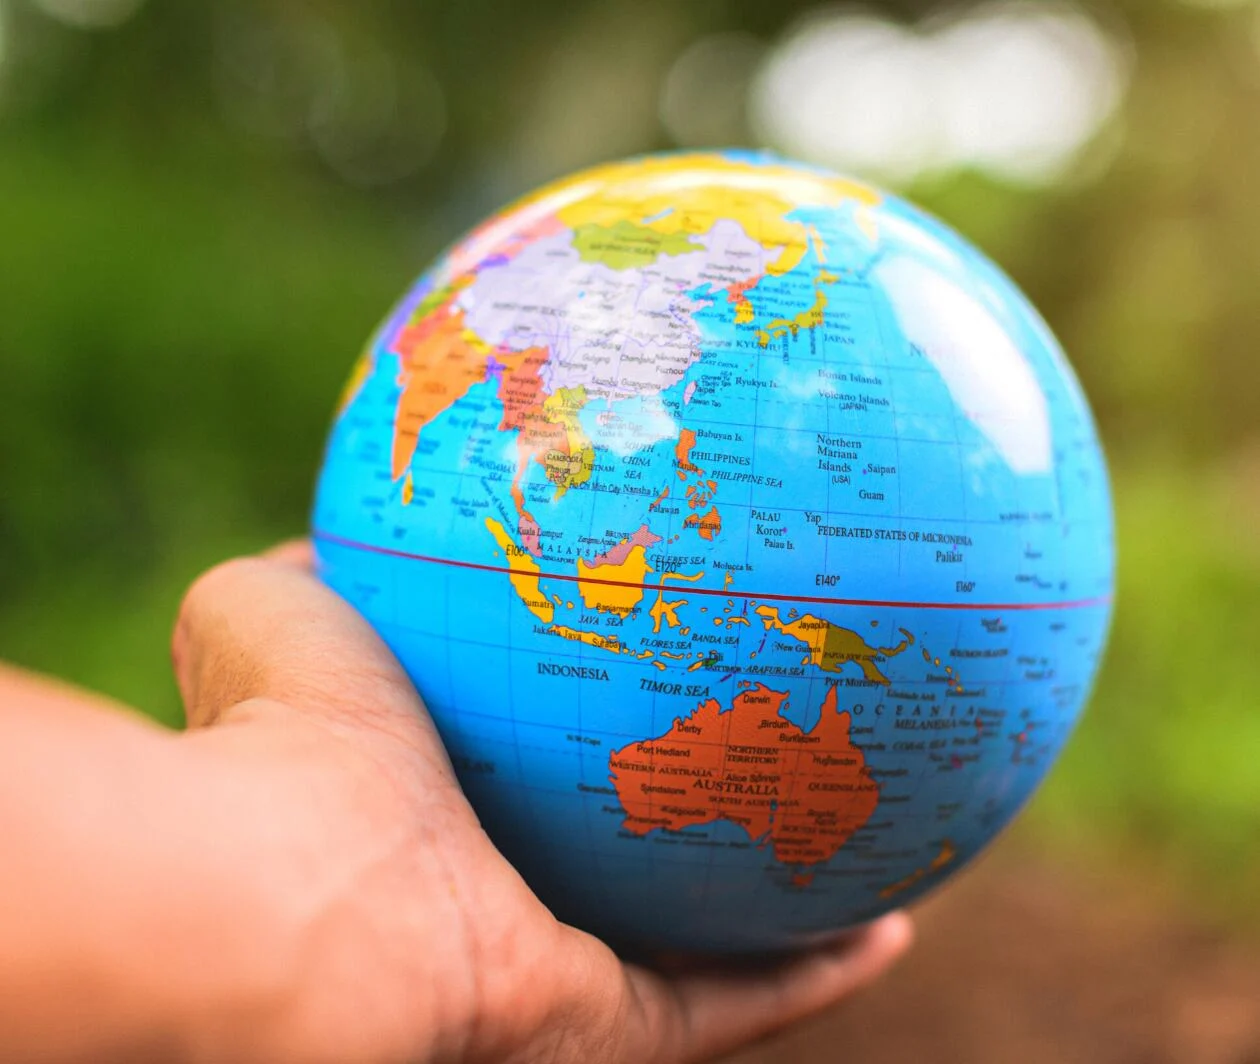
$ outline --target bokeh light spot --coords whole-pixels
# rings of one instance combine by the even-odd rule
[[[259,13],[227,8],[217,18],[214,54],[214,77],[220,105],[228,121],[254,136],[293,141],[304,136],[312,106],[325,87],[342,79],[340,46],[333,26],[312,13],[291,12],[283,16],[267,17]]]
[[[1195,8],[1214,10],[1232,10],[1253,7],[1257,6],[1257,0],[1180,0],[1184,5]]]
[[[34,0],[34,5],[48,15],[67,25],[82,29],[107,29],[119,26],[130,20],[144,4],[145,0]]]
[[[672,140],[680,146],[708,146],[741,143],[747,135],[746,103],[749,85],[764,55],[765,47],[755,36],[740,32],[727,32],[704,37],[689,45],[675,60],[662,85],[659,107],[661,123]]]
[[[800,22],[768,57],[752,86],[751,114],[758,133],[773,146],[811,160],[896,181],[926,172],[975,167],[1014,182],[1052,182],[1114,114],[1127,88],[1128,66],[1123,50],[1094,20],[1067,3],[990,3],[916,27],[901,26],[870,14],[832,9]]]
[[[1093,22],[1073,9],[1037,5],[1011,4],[982,10],[943,29],[932,42],[944,86],[939,117],[945,124],[946,151],[958,162],[968,162],[1004,176],[1032,181],[1054,176],[1114,112],[1123,95],[1128,73],[1115,48]]]
[[[215,79],[220,105],[226,120],[255,136],[313,150],[340,178],[358,186],[383,186],[413,175],[432,159],[446,130],[446,101],[442,88],[427,68],[414,58],[402,63],[385,44],[365,35],[345,37],[334,24],[313,13],[295,11],[274,15],[233,11],[220,16],[216,34]]]
[[[354,53],[344,52],[339,77],[314,99],[308,122],[309,135],[319,154],[334,171],[351,183],[363,186],[378,186],[393,183],[414,173],[432,158],[446,129],[446,105],[442,88],[426,68],[413,61],[403,67],[381,49],[363,49]]]
[[[229,8],[218,15],[214,44],[214,82],[225,119],[252,135],[279,140],[296,140],[305,135],[307,118],[322,87],[340,78],[340,52],[333,26],[313,14],[291,14],[274,18]]]
[[[924,45],[918,36],[876,16],[843,12],[814,15],[799,25],[770,55],[754,83],[751,112],[756,131],[772,145],[794,155],[832,165],[894,177],[909,176],[928,165],[935,153],[930,77]]]

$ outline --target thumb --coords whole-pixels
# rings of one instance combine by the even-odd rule
[[[897,911],[826,947],[771,969],[743,971],[729,968],[668,978],[635,966],[627,969],[649,1050],[642,1059],[692,1062],[706,1060],[754,1042],[837,1003],[878,978],[909,948],[913,938],[913,926],[906,915]]]
[[[190,727],[198,728],[229,720],[247,702],[254,712],[263,703],[279,703],[299,709],[304,716],[322,718],[344,730],[385,733],[434,756],[447,773],[450,769],[440,741],[415,689],[395,657],[366,622],[349,604],[317,580],[311,570],[309,548],[293,543],[264,556],[237,559],[219,565],[199,578],[188,592],[181,607],[172,642],[173,663]]]

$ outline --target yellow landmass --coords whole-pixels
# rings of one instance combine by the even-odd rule
[[[579,594],[586,607],[627,616],[638,604],[644,596],[643,584],[648,573],[652,571],[647,559],[644,547],[636,545],[631,549],[623,563],[589,566],[582,557],[577,560]],[[599,581],[615,581],[615,583],[592,582],[591,577]]]
[[[350,376],[344,385],[337,404],[335,416],[340,417],[357,396],[373,370],[375,362],[370,349],[361,354],[354,366]]]
[[[665,236],[674,234],[699,235],[709,231],[717,219],[736,219],[748,235],[779,254],[767,272],[781,276],[797,266],[808,251],[809,234],[805,225],[786,217],[801,205],[835,206],[849,201],[868,218],[860,223],[869,236],[869,209],[882,201],[878,191],[852,180],[771,164],[751,165],[717,155],[697,153],[619,162],[594,168],[542,189],[516,206],[529,209],[530,216],[552,210],[566,226],[577,229],[583,226],[614,227],[630,219]]]
[[[621,645],[618,639],[612,636],[605,636],[598,633],[572,628],[560,625],[555,625],[548,629],[549,634],[553,634],[569,640],[581,642],[614,653],[620,653]]]
[[[678,627],[680,623],[676,610],[688,604],[688,599],[669,601],[664,600],[663,593],[659,593],[656,600],[649,612],[654,622],[653,633],[660,633],[662,621],[672,628]]]
[[[824,265],[827,261],[827,245],[815,225],[811,224],[808,227],[808,233],[814,249],[818,261]]]
[[[896,896],[910,889],[926,878],[942,870],[952,863],[957,858],[957,851],[950,840],[945,840],[939,853],[927,867],[917,869],[908,876],[880,890],[880,898],[886,900]]]
[[[863,203],[854,210],[854,219],[859,228],[871,243],[876,244],[879,240],[879,228],[876,215],[871,205]]]
[[[594,464],[594,449],[580,426],[579,415],[587,400],[585,388],[581,386],[575,388],[560,388],[543,402],[543,414],[547,421],[564,429],[567,450],[556,448],[546,451],[541,458],[549,480],[557,486],[556,498],[559,499],[568,488],[585,483],[590,477]]]
[[[816,299],[811,307],[792,318],[773,319],[764,329],[758,330],[757,334],[759,345],[764,348],[774,339],[787,333],[795,336],[803,329],[819,328],[824,324],[827,299],[823,285],[833,283],[838,279],[837,275],[821,269],[816,282]]]
[[[404,479],[401,492],[401,501],[404,506],[409,506],[414,498],[414,482],[412,474],[409,470]]]
[[[485,525],[505,554],[510,571],[508,575],[513,587],[524,604],[544,623],[550,623],[554,617],[554,606],[541,590],[539,584],[541,570],[529,553],[515,543],[503,527],[492,518],[486,518]]]
[[[662,622],[674,629],[681,624],[676,611],[689,603],[686,598],[667,602],[664,598],[664,585],[671,580],[687,582],[696,582],[704,576],[703,572],[690,575],[673,572],[662,574],[661,581],[662,589],[658,592],[656,600],[649,612],[654,622],[653,632],[659,634]]]
[[[808,648],[807,662],[829,672],[837,672],[850,662],[857,664],[867,679],[887,685],[890,681],[879,669],[876,659],[896,656],[906,650],[914,641],[911,634],[902,629],[903,641],[895,647],[883,648],[869,646],[859,634],[805,613],[789,623],[782,620],[777,607],[760,605],[756,610],[766,626],[798,640]]]

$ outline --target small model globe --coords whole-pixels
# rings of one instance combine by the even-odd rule
[[[1107,474],[1086,400],[1050,330],[1008,278],[956,234],[899,199],[848,179],[758,154],[655,155],[593,169],[546,187],[478,227],[421,277],[374,337],[353,373],[332,429],[312,519],[321,576],[372,622],[416,683],[485,830],[556,916],[627,948],[738,953],[797,948],[914,900],[975,856],[1033,793],[1073,728],[1096,673],[1108,629],[1113,581],[1113,533]]]

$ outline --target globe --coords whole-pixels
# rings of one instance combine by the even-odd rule
[[[795,949],[913,901],[982,850],[1038,786],[1077,721],[1104,649],[1113,587],[1113,534],[1107,472],[1084,395],[1048,327],[1007,277],[951,230],[897,198],[854,181],[761,154],[654,155],[592,169],[544,188],[484,223],[440,258],[399,303],[360,357],[335,416],[313,509],[320,575],[371,622],[415,681],[486,832],[556,916],[626,949],[743,953]]]

